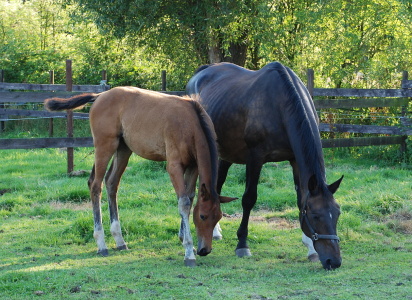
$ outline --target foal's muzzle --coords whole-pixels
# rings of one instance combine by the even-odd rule
[[[206,250],[206,248],[201,248],[201,249],[197,251],[197,254],[201,256],[205,256],[209,254],[211,251]]]

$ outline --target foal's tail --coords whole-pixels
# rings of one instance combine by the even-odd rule
[[[44,103],[45,108],[50,111],[58,111],[63,110],[80,108],[86,104],[90,102],[94,102],[94,100],[101,94],[93,93],[84,93],[86,94],[77,95],[70,98],[50,98],[45,100]]]

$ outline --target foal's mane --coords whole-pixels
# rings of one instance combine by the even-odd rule
[[[216,142],[216,136],[213,130],[209,125],[206,119],[208,117],[205,111],[201,105],[197,101],[189,100],[198,116],[199,122],[202,128],[207,141],[211,160],[211,174],[212,188],[210,192],[212,193],[212,199],[216,199],[217,193],[216,189],[217,181],[217,171],[218,167],[217,163],[218,159],[218,152]]]
[[[294,121],[295,126],[293,128],[293,137],[289,137],[290,139],[295,138],[298,140],[302,148],[303,161],[305,162],[309,171],[314,173],[308,176],[315,175],[319,187],[325,188],[324,182],[325,182],[324,162],[320,138],[318,132],[318,127],[313,128],[313,124],[317,124],[316,120],[312,120],[315,122],[310,122],[310,117],[313,112],[307,112],[307,109],[304,105],[300,95],[297,90],[291,76],[297,76],[290,69],[277,62],[273,63],[273,68],[277,70],[284,83],[289,101],[286,102],[286,110]],[[299,82],[300,78],[296,78]]]

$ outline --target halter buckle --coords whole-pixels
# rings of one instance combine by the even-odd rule
[[[312,240],[315,241],[319,240],[319,237],[317,233],[314,233],[312,236]]]

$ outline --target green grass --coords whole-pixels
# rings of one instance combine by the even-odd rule
[[[412,171],[386,161],[360,158],[356,159],[326,151],[328,181],[333,182],[343,174],[345,178],[335,196],[343,210],[338,226],[343,260],[341,268],[333,271],[324,271],[320,263],[307,262],[305,247],[300,243],[301,233],[297,219],[298,214],[290,166],[286,163],[266,164],[263,169],[259,187],[259,199],[252,216],[249,229],[249,242],[253,257],[240,259],[233,254],[237,243],[236,232],[240,221],[241,207],[240,200],[223,205],[226,215],[221,222],[224,238],[214,242],[214,250],[208,257],[197,257],[197,268],[186,268],[183,263],[183,249],[177,237],[180,220],[178,214],[176,197],[163,163],[153,163],[133,155],[120,186],[119,197],[120,216],[129,251],[110,250],[110,256],[105,258],[96,255],[96,247],[93,237],[93,221],[87,186],[87,174],[77,177],[66,176],[66,153],[58,149],[36,150],[1,150],[0,155],[0,199],[0,299],[274,299],[412,299]],[[235,165],[230,170],[228,179],[223,189],[223,195],[241,197],[245,183],[244,166]],[[75,169],[89,171],[93,163],[92,149],[75,149]],[[114,248],[115,244],[109,233],[107,203],[103,201],[103,214],[108,246]]]

